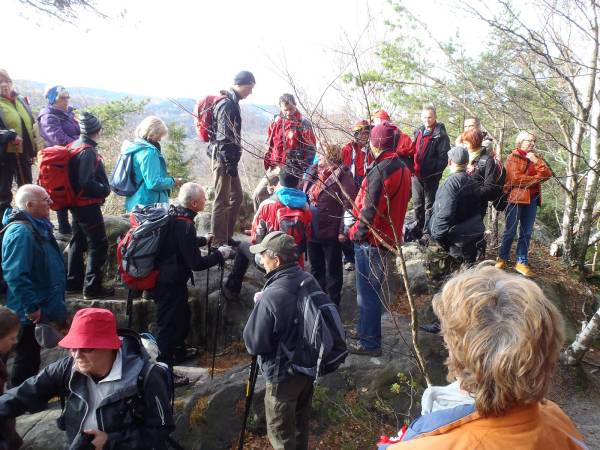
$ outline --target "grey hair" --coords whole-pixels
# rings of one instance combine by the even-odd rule
[[[436,108],[432,105],[426,105],[423,107],[423,111],[428,111],[426,110],[433,112],[433,113],[437,118],[437,113]]]
[[[279,104],[290,104],[295,106],[296,105],[296,101],[293,95],[288,93],[285,93],[281,95],[279,99]]]
[[[46,192],[41,186],[32,184],[25,184],[18,188],[15,197],[15,201],[17,208],[22,210],[26,210],[27,204],[34,200],[38,200],[40,195],[45,195]]]
[[[166,125],[163,120],[156,116],[149,116],[144,118],[136,128],[134,133],[136,137],[146,140],[152,141],[156,142],[168,134],[168,129]]]
[[[530,136],[534,138],[536,138],[534,134],[528,131],[524,130],[523,130],[518,133],[518,134],[516,138],[515,143],[516,148],[520,148],[523,141],[527,139]]]
[[[201,194],[205,196],[203,188],[199,184],[192,182],[187,182],[182,185],[179,191],[177,199],[181,206],[187,207],[191,206],[191,203],[199,198]]]
[[[291,254],[287,255],[281,254],[282,253],[277,253],[272,250],[268,249],[267,248],[264,252],[268,257],[272,259],[279,258],[281,262],[282,266],[284,264],[288,264],[296,261],[298,257],[295,252]]]
[[[465,122],[468,120],[473,120],[478,128],[481,128],[481,123],[480,119],[476,116],[468,116],[470,117],[466,117],[464,121]]]

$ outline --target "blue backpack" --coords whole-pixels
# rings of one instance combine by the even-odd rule
[[[129,197],[135,194],[139,188],[141,183],[136,182],[133,166],[133,153],[121,153],[119,156],[111,176],[109,183],[112,191],[119,196]]]

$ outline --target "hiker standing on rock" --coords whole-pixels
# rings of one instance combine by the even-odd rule
[[[56,146],[66,146],[79,138],[80,134],[79,124],[75,118],[73,107],[69,106],[70,94],[62,85],[48,86],[45,93],[48,103],[46,107],[41,110],[37,117],[40,133],[47,147]],[[58,230],[62,239],[69,239],[73,231],[68,219],[68,208],[57,210]]]
[[[316,147],[316,139],[310,121],[302,116],[296,105],[296,101],[293,95],[285,93],[279,99],[280,112],[274,119],[267,132],[267,143],[268,147],[264,157],[265,176],[260,181],[253,194],[254,208],[256,213],[262,201],[270,197],[269,186],[277,186],[280,170],[287,165],[292,167],[299,171],[296,175],[300,178],[303,172],[311,165],[314,158]]]
[[[505,212],[505,228],[497,260],[496,267],[502,269],[506,268],[508,262],[513,241],[517,231],[517,226],[520,227],[518,242],[516,250],[516,261],[515,270],[526,277],[531,277],[535,275],[529,264],[528,257],[529,245],[538,208],[541,204],[541,183],[552,177],[552,172],[541,157],[535,152],[536,136],[526,131],[521,131],[516,138],[516,147],[507,158],[505,163],[506,173],[506,181],[504,187],[508,202]]]
[[[156,203],[168,203],[170,190],[175,186],[176,182],[174,178],[168,175],[166,162],[161,150],[160,142],[168,133],[167,125],[157,116],[148,116],[135,129],[136,139],[132,142],[126,141],[123,146],[122,154],[131,154],[133,161],[133,177],[138,187],[137,191],[125,199],[125,208],[128,213],[137,205],[145,206]]]
[[[357,354],[375,356],[381,356],[381,314],[386,301],[382,287],[387,275],[389,250],[384,246],[382,240],[389,245],[394,246],[402,244],[404,223],[408,202],[410,197],[411,173],[395,151],[396,145],[395,139],[397,127],[386,121],[372,128],[370,139],[371,151],[374,156],[374,162],[369,168],[355,201],[356,207],[352,213],[357,220],[348,232],[355,245],[357,301],[359,309],[359,317],[357,327],[358,344],[351,346],[349,352]]]
[[[107,259],[108,249],[108,241],[101,206],[110,192],[110,187],[102,159],[97,150],[97,141],[100,135],[102,127],[101,121],[91,113],[85,112],[79,116],[81,136],[70,147],[76,149],[83,147],[81,151],[69,160],[69,174],[71,185],[77,196],[75,206],[69,207],[73,218],[73,236],[69,246],[67,273],[67,292],[80,294],[83,289],[83,295],[86,300],[105,298],[114,295],[114,288],[102,286],[103,277],[102,268]],[[84,253],[87,253],[87,269],[84,274]]]
[[[260,254],[262,264],[267,272],[265,285],[244,329],[243,336],[247,351],[252,355],[258,355],[261,372],[267,381],[265,395],[265,409],[268,438],[274,450],[308,449],[309,427],[309,418],[313,392],[313,379],[307,375],[295,373],[292,369],[289,352],[296,348],[297,340],[296,320],[298,313],[297,297],[292,294],[298,292],[300,284],[309,275],[300,268],[297,261],[296,246],[293,238],[281,231],[270,232],[260,243],[249,248],[253,254]]]
[[[39,322],[60,322],[65,320],[67,316],[65,301],[65,272],[62,254],[52,233],[53,227],[48,217],[51,201],[50,197],[42,187],[29,184],[20,187],[16,194],[16,210],[6,209],[3,220],[4,228],[2,247],[2,268],[7,286],[7,296],[6,305],[18,315],[21,323],[21,332],[14,353],[14,360],[11,378],[11,383],[14,387],[37,373],[40,367],[40,347],[35,337],[35,324]]]
[[[251,94],[256,82],[253,73],[246,71],[242,71],[236,75],[233,87],[228,91],[221,91],[227,97],[220,101],[214,106],[213,117],[213,130],[212,139],[209,144],[214,166],[213,171],[215,197],[211,219],[211,233],[213,237],[212,245],[216,247],[233,244],[232,236],[238,217],[243,198],[243,193],[238,172],[238,164],[242,155],[241,135],[242,121],[239,101],[245,99]]]
[[[157,340],[160,353],[158,359],[171,367],[197,355],[197,350],[186,347],[185,340],[189,332],[191,315],[188,303],[187,283],[193,276],[192,271],[199,271],[207,269],[218,264],[223,265],[225,260],[232,255],[233,249],[228,246],[222,246],[206,257],[202,256],[199,248],[208,244],[207,238],[197,236],[194,221],[195,215],[204,209],[206,200],[204,191],[200,185],[191,182],[181,185],[176,204],[170,206],[169,211],[172,222],[156,259],[156,266],[159,272],[155,287],[152,292],[156,304]],[[189,382],[186,377],[174,375],[176,385],[183,385]]]
[[[75,314],[69,333],[59,342],[59,346],[69,350],[71,355],[49,365],[38,374],[0,396],[0,423],[28,412],[33,413],[45,410],[51,397],[61,397],[62,412],[57,421],[58,427],[66,432],[67,447],[71,449],[154,450],[166,450],[170,432],[174,429],[168,381],[169,374],[167,369],[150,362],[139,340],[132,336],[117,336],[116,318],[111,311],[97,308],[83,308]],[[52,448],[62,447],[58,442]]]

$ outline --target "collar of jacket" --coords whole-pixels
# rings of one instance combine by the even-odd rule
[[[519,158],[527,160],[529,159],[524,155],[521,153],[524,151],[519,148],[515,148],[511,153],[511,155],[513,155]]]
[[[241,98],[237,92],[232,88],[227,91],[223,91],[228,97],[236,103],[240,103],[238,102],[242,99]]]
[[[373,167],[373,166],[382,161],[387,159],[391,159],[397,157],[397,154],[392,150],[385,150],[376,157],[373,161],[368,167],[369,168]]]
[[[185,207],[180,205],[175,204],[171,205],[170,204],[169,213],[169,214],[175,217],[184,217],[188,218],[192,220],[196,217],[197,213],[188,208]]]
[[[71,144],[71,148],[77,148],[77,147],[85,144],[89,145],[95,149],[98,145],[97,142],[92,139],[86,135],[81,134],[79,138]]]
[[[30,215],[27,211],[16,208],[12,211],[10,208],[5,211],[5,215],[3,219],[3,224],[7,225],[11,222],[19,220],[24,221],[29,221],[32,225],[42,237],[48,240],[52,234],[53,227],[51,222],[47,219],[37,219]]]
[[[297,262],[293,262],[291,263],[283,264],[265,275],[266,282],[265,287],[282,274],[289,272],[294,272],[298,270],[301,270]]]
[[[436,139],[440,137],[441,135],[446,134],[445,126],[444,124],[440,122],[436,122],[436,123],[431,133],[431,139]],[[425,129],[425,125],[421,125],[419,129],[419,133],[423,133]]]

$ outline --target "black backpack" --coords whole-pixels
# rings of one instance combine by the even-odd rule
[[[298,317],[296,323],[298,327],[296,346],[291,359],[291,367],[294,372],[306,375],[316,380],[320,376],[333,372],[344,362],[348,354],[345,338],[345,331],[337,307],[323,291],[314,277],[306,273],[300,285],[297,295]]]
[[[495,166],[494,170],[495,180],[495,186],[493,198],[490,202],[497,211],[501,211],[505,210],[507,203],[507,199],[508,193],[505,193],[503,189],[506,181],[506,169],[500,162],[494,159]],[[487,162],[490,156],[486,154],[482,154],[477,163],[477,168],[480,173],[484,173]]]

